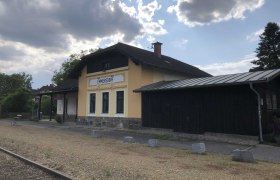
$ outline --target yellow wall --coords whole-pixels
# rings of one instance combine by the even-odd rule
[[[128,111],[128,117],[139,118],[141,117],[141,113],[140,115],[141,109],[141,103],[140,105],[141,99],[141,94],[137,94],[132,91],[137,88],[141,83],[142,77],[142,70],[141,65],[137,65],[130,60],[129,59],[128,65],[129,69],[128,74],[128,104],[129,102]]]
[[[86,66],[82,71],[81,75],[79,79],[78,106],[78,116],[106,116],[113,117],[118,116],[116,113],[116,90],[124,90],[124,113],[122,117],[137,118],[141,118],[141,93],[135,93],[132,91],[146,85],[163,80],[182,79],[183,77],[176,74],[140,65],[136,65],[133,61],[129,59],[128,62],[128,67],[124,67],[95,73],[86,74]],[[90,86],[89,81],[92,79],[102,78],[103,77],[113,76],[116,75],[124,75],[124,81],[122,82],[99,85]],[[109,92],[109,113],[105,115],[101,114],[102,108],[102,92]],[[96,93],[96,114],[89,114],[89,93]]]
[[[81,77],[80,76],[80,81],[84,82],[83,83],[79,83],[79,103],[81,106],[79,105],[78,116],[103,116],[114,117],[118,116],[123,117],[127,117],[127,105],[128,107],[127,87],[128,67],[123,67],[121,68],[116,68],[116,69],[93,73],[87,74],[83,74],[83,72]],[[115,83],[111,83],[98,85],[91,85],[89,84],[90,80],[100,78],[112,76],[114,76],[115,75],[123,75],[124,77],[124,81]],[[123,90],[124,92],[124,114],[116,114],[116,91],[118,91],[119,90]],[[102,114],[102,92],[109,92],[109,113],[107,114]],[[89,111],[89,99],[90,93],[96,93],[96,109],[95,114],[90,114]],[[86,67],[82,70],[84,71],[82,72],[86,71]],[[82,91],[82,93],[80,93],[80,88]]]
[[[86,73],[87,69],[87,66],[85,66],[81,73],[81,76],[79,77],[78,84],[79,88],[78,86],[78,116],[85,116],[86,114],[86,110],[87,94],[87,80],[86,76],[87,72]]]

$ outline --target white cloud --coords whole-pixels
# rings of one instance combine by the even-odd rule
[[[66,60],[71,53],[78,53],[82,50],[95,49],[100,47],[100,44],[110,45],[119,42],[135,43],[139,46],[135,41],[142,34],[141,30],[143,27],[142,22],[138,19],[136,9],[133,7],[124,6],[121,2],[108,0],[78,0],[68,0],[67,4],[61,1],[45,0],[16,0],[0,1],[0,68],[0,72],[11,74],[11,73],[24,72],[31,74],[36,80],[34,87],[49,83],[54,70],[59,69],[62,62]],[[41,82],[46,80],[45,76],[48,76],[48,82]],[[152,8],[152,4],[148,7]]]
[[[246,40],[248,40],[250,42],[254,42],[259,40],[259,36],[264,32],[264,29],[263,28],[259,30],[254,32],[247,36],[246,35]]]
[[[146,5],[143,5],[143,1],[141,0],[136,1],[138,2],[138,12],[139,12],[138,14],[139,18],[145,20],[149,22],[150,21],[152,21],[152,19],[155,13],[155,11],[160,9],[161,7],[156,0],[155,0],[151,2]]]
[[[165,20],[158,20],[158,22],[160,25],[164,25],[165,24]]]
[[[172,42],[173,46],[179,48],[184,49],[189,41],[187,40],[189,39],[182,39],[178,41],[174,41]]]
[[[136,17],[137,15],[137,9],[136,11],[135,7],[130,7],[128,6],[124,3],[123,2],[119,2],[119,4],[123,11],[128,14],[132,17]]]
[[[207,65],[197,65],[195,66],[211,74],[216,76],[217,75],[233,74],[238,73],[248,72],[250,68],[252,68],[254,65],[250,62],[254,60],[254,59],[253,55],[249,55],[243,59],[236,61],[220,63],[216,63]]]
[[[145,22],[147,23],[143,23],[144,28],[143,31],[143,32],[148,34],[149,35],[162,35],[167,34],[167,30],[162,27],[159,23],[155,22]]]
[[[154,36],[159,36],[167,34],[167,30],[163,27],[166,21],[162,19],[155,21],[153,17],[154,17],[155,13],[161,9],[161,5],[155,0],[151,2],[145,4],[144,5],[143,0],[137,0],[137,10],[133,7],[129,7],[124,3],[120,2],[119,4],[123,11],[138,19],[143,28],[141,30],[141,34],[138,35],[138,39],[140,37],[143,39],[147,38],[148,42],[152,41],[150,40],[152,36],[154,40],[155,39],[157,38]],[[136,36],[135,41],[137,38]]]
[[[167,12],[172,13],[176,13],[179,22],[183,22],[186,25],[190,27],[206,25],[213,23],[217,23],[222,21],[226,21],[232,19],[245,19],[244,13],[247,11],[253,11],[260,7],[264,4],[264,0],[248,0],[244,1],[238,0],[184,0],[178,0],[176,5],[169,6],[167,9]]]
[[[154,43],[156,40],[154,36],[149,35],[147,38],[147,41],[150,43]]]
[[[106,47],[119,42],[124,42],[142,48],[138,41],[144,39],[151,41],[155,41],[157,36],[165,35],[167,31],[164,27],[165,22],[163,19],[157,20],[154,19],[155,13],[161,9],[161,5],[155,0],[145,3],[141,0],[138,0],[134,8],[127,5],[119,0],[114,1],[110,0],[78,0],[69,0],[66,4],[61,1],[47,0],[43,1],[39,0],[16,0],[0,1],[0,72],[11,74],[11,73],[24,72],[31,74],[36,79],[34,87],[50,83],[50,79],[54,71],[60,68],[62,62],[66,60],[70,54],[78,53],[82,50],[95,49],[101,47]],[[45,82],[47,76],[49,82]]]
[[[0,3],[0,16],[5,14],[6,9],[3,3],[1,1]]]
[[[21,56],[16,56],[13,54],[7,54],[11,57],[4,57],[0,56],[0,72],[8,74],[16,73],[21,72],[25,72],[32,75],[34,79],[38,80],[38,76],[44,78],[41,74],[42,74],[43,72],[44,76],[49,76],[49,82],[40,82],[40,80],[36,82],[35,87],[38,87],[39,84],[43,84],[50,83],[50,79],[52,75],[54,70],[59,68],[61,63],[68,57],[68,54],[62,52],[60,53],[56,52],[54,53],[48,52],[43,49],[39,48],[35,48],[31,46],[21,43],[17,42],[0,40],[0,46],[6,45],[4,46],[9,48],[13,51],[22,52]]]
[[[35,47],[56,49],[60,49],[64,50],[68,48],[68,35],[70,35],[77,39],[86,40],[93,40],[97,38],[105,37],[120,33],[124,34],[124,40],[128,42],[133,40],[139,34],[142,27],[141,23],[133,15],[133,9],[128,9],[124,10],[118,2],[114,2],[110,0],[78,0],[68,0],[66,4],[61,1],[57,1],[45,0],[47,1],[33,0],[24,1],[18,0],[10,0],[8,1],[1,1],[0,9],[1,13],[4,6],[5,12],[0,15],[0,35],[6,40],[24,43]]]
[[[174,5],[172,5],[168,7],[167,10],[168,13],[172,13],[176,11],[176,6]]]

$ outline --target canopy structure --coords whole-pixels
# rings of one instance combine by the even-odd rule
[[[67,93],[78,92],[78,81],[75,79],[67,79],[60,85],[56,87],[49,85],[51,86],[44,86],[41,88],[37,90],[35,90],[33,94],[39,98],[38,113],[37,112],[38,119],[40,119],[42,118],[40,113],[41,111],[41,104],[42,96],[45,95],[49,95],[51,98],[51,108],[53,105],[53,96],[58,94],[62,94],[63,96],[63,119],[62,117],[63,122],[65,121],[66,117],[66,106],[67,108],[66,95]],[[51,121],[52,116],[52,113],[50,110],[50,114],[49,116]]]

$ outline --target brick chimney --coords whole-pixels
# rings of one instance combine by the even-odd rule
[[[161,56],[161,47],[162,43],[161,43],[157,41],[158,42],[153,43],[154,51],[155,55],[158,55],[156,56],[160,58]]]

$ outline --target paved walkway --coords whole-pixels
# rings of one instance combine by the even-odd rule
[[[46,128],[57,129],[65,131],[70,131],[75,133],[79,133],[87,135],[91,135],[91,131],[94,130],[98,133],[103,137],[104,137],[122,140],[124,136],[133,136],[137,143],[147,144],[148,139],[158,138],[161,146],[191,150],[191,145],[196,142],[205,142],[207,152],[224,154],[229,155],[236,149],[241,149],[250,148],[254,155],[255,159],[268,161],[280,163],[280,147],[270,146],[271,145],[258,144],[257,141],[250,137],[245,137],[245,141],[243,136],[239,136],[232,138],[228,135],[227,135],[222,138],[216,136],[221,136],[223,135],[211,134],[207,136],[197,135],[192,135],[181,133],[172,133],[168,131],[160,131],[151,129],[137,130],[116,129],[102,128],[94,128],[90,126],[78,126],[72,123],[66,124],[58,124],[52,121],[43,121],[39,122],[25,121],[17,121],[16,125],[25,126],[30,126],[36,128]],[[8,119],[4,120],[0,120],[0,126],[2,122],[3,123],[11,123],[12,121]],[[225,138],[229,140],[229,142],[224,142]],[[162,140],[165,139],[171,139],[173,140]],[[240,143],[234,143],[236,142],[242,142]]]

